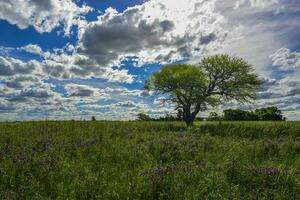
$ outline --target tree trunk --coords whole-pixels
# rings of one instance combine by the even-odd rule
[[[196,108],[192,113],[190,107],[189,107],[183,110],[183,119],[185,122],[188,128],[189,127],[194,126],[194,121],[196,117],[200,110],[200,108]]]
[[[185,122],[187,126],[188,127],[192,127],[194,125],[193,121],[195,120],[190,120],[192,119],[189,120],[185,120]]]
[[[194,122],[193,124],[195,117],[189,112],[185,112],[183,116],[183,120],[184,120],[188,128],[189,127],[190,127],[194,125]]]

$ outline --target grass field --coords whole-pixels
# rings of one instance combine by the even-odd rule
[[[0,123],[0,199],[173,199],[300,199],[300,122],[226,122],[197,123],[196,128],[186,130],[183,123],[175,122],[83,122],[68,121],[64,122],[28,122]]]

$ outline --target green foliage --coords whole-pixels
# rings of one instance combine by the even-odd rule
[[[220,104],[225,100],[236,100],[243,103],[248,102],[256,97],[255,93],[261,83],[256,73],[253,73],[253,67],[242,59],[228,56],[229,55],[217,55],[209,57],[203,59],[199,65],[175,64],[163,67],[160,71],[152,75],[145,85],[146,89],[155,91],[163,94],[168,95],[170,101],[176,105],[176,110],[180,111],[187,126],[191,126],[198,113],[205,110],[210,106],[216,106]]]
[[[285,120],[285,119],[282,115],[282,113],[278,108],[273,106],[273,107],[264,108],[260,109],[256,109],[255,112],[255,113],[259,118],[261,120],[271,120],[278,121]]]
[[[229,110],[224,110],[224,120],[235,121],[256,121],[260,119],[258,115],[255,113],[251,111],[246,111],[238,109],[227,109]]]
[[[253,112],[254,111],[245,111],[238,109],[232,109],[224,110],[224,120],[235,121],[256,121],[260,120],[265,121],[283,121],[287,119],[283,117],[281,111],[276,107],[270,107],[266,108],[257,109]]]
[[[256,92],[262,82],[259,78],[257,74],[253,72],[254,70],[251,65],[241,58],[233,57],[228,56],[230,55],[217,55],[213,56],[207,57],[201,61],[200,66],[201,72],[202,70],[209,81],[208,90],[214,95],[218,95],[222,97],[227,100],[235,99],[243,103],[256,98]]]
[[[186,129],[182,122],[126,122],[76,121],[54,122],[24,122],[0,123],[0,199],[144,199],[282,199],[298,199],[300,190],[300,122],[200,122],[195,129]]]
[[[137,116],[137,120],[140,121],[150,121],[153,119],[151,117],[146,114],[142,113],[139,113]]]

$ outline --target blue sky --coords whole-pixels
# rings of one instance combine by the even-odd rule
[[[101,0],[46,0],[42,1],[30,0],[17,0],[13,2],[0,0],[0,120],[71,119],[89,119],[92,115],[99,119],[127,120],[133,119],[141,112],[156,116],[174,113],[173,106],[165,102],[165,98],[143,90],[143,83],[152,73],[158,71],[162,65],[174,63],[197,63],[206,56],[224,53],[243,58],[253,65],[256,71],[265,82],[261,90],[257,93],[258,99],[251,105],[241,106],[246,108],[278,106],[290,120],[300,119],[300,3],[296,0],[183,0],[175,3],[171,0]],[[231,102],[200,114],[204,116],[211,111],[218,111],[230,107],[238,108],[242,105]]]

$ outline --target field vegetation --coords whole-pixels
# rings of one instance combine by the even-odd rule
[[[7,122],[0,123],[0,193],[1,199],[173,199],[299,199],[300,195],[300,122],[197,122],[195,127],[187,129],[183,122],[133,122],[63,121],[59,122],[47,121],[45,122]]]

